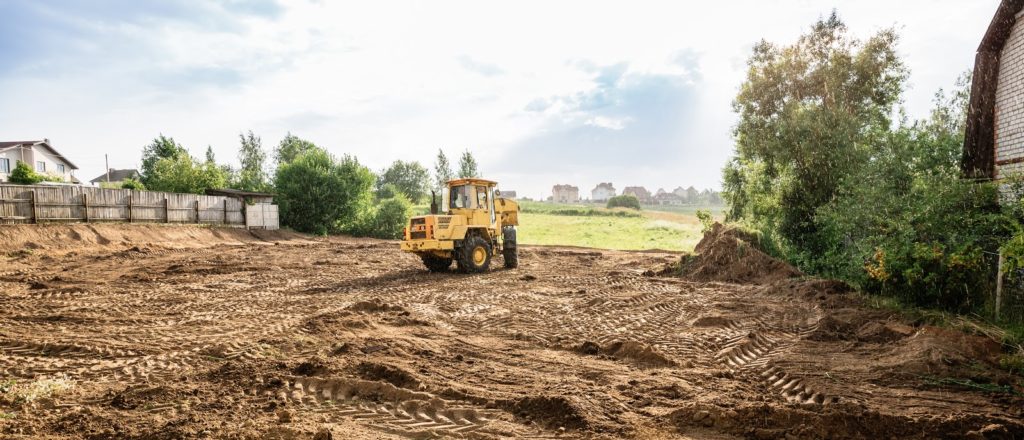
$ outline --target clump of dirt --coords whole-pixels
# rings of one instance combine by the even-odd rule
[[[617,359],[635,364],[640,367],[647,368],[659,368],[673,366],[677,364],[648,345],[633,341],[617,341],[607,345],[602,351],[608,355]]]
[[[356,372],[362,379],[376,381],[383,381],[400,388],[413,389],[417,389],[420,385],[420,381],[410,373],[400,368],[394,366],[368,362],[362,362],[356,368]]]
[[[319,358],[313,358],[300,363],[292,369],[294,374],[304,376],[313,376],[322,375],[328,372],[329,369],[324,360]]]
[[[388,304],[376,298],[370,300],[360,301],[348,307],[348,310],[356,312],[374,313],[398,311],[399,312],[405,312],[404,308],[400,306],[396,306]]]
[[[680,268],[682,276],[697,281],[714,281],[747,284],[764,284],[783,279],[801,276],[801,272],[788,264],[768,255],[756,246],[756,238],[734,227],[726,226],[716,223],[697,245],[695,249],[695,255],[686,255],[682,257]]]
[[[704,316],[695,320],[691,325],[694,327],[726,327],[733,323],[733,320],[725,317],[717,316]]]
[[[312,334],[325,334],[336,333],[351,329],[361,329],[372,328],[376,325],[366,317],[357,315],[347,310],[335,312],[328,312],[315,315],[304,320],[302,327],[308,332]]]
[[[508,406],[510,410],[518,416],[535,422],[549,429],[557,429],[561,428],[577,430],[586,429],[589,425],[580,408],[563,396],[537,396],[521,398],[511,402]]]

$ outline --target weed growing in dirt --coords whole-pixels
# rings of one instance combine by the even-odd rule
[[[1000,367],[1013,374],[1024,375],[1024,353],[1017,353],[1015,354],[1005,355],[999,360]]]
[[[40,399],[56,397],[72,389],[75,385],[75,381],[70,379],[65,376],[61,376],[53,378],[43,379],[25,383],[19,383],[13,380],[6,381],[0,384],[0,391],[2,391],[2,398],[10,404],[18,405],[30,403]]]
[[[981,383],[970,379],[944,378],[925,376],[920,377],[927,385],[959,388],[987,393],[998,394],[1004,394],[1020,396],[1022,394],[1018,392],[1010,385],[1000,385],[992,383]]]

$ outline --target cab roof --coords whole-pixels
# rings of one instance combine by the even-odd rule
[[[448,181],[448,187],[468,184],[477,185],[492,186],[496,186],[498,182],[483,179],[475,178],[462,178]]]

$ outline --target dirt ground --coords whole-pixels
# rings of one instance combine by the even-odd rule
[[[427,273],[416,257],[400,253],[395,242],[341,238],[313,239],[292,234],[180,227],[178,226],[1,226],[0,240],[10,252],[0,256],[0,438],[174,439],[179,438],[506,438],[1024,438],[1020,379],[993,367],[1001,347],[989,339],[903,321],[887,312],[867,309],[839,283],[798,277],[741,276],[732,282],[656,275],[664,266],[679,261],[679,254],[523,247],[519,270],[500,269],[478,276]]]

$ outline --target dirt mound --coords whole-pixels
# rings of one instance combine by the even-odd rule
[[[276,242],[296,240],[308,241],[308,237],[289,231],[248,230],[240,228],[224,228],[188,225],[140,224],[63,224],[59,225],[7,225],[0,228],[0,242],[6,243],[11,250],[24,249],[54,251],[54,252],[88,249],[118,249],[138,253],[151,253],[150,246],[173,248],[199,248],[223,244],[232,244],[236,245],[260,242]]]
[[[608,355],[620,360],[629,362],[641,367],[650,368],[659,368],[677,365],[663,354],[644,344],[633,341],[618,341],[607,345],[603,350]]]
[[[695,255],[682,256],[681,273],[684,277],[697,281],[714,281],[747,284],[764,284],[783,279],[795,277],[802,275],[797,269],[766,254],[756,246],[756,238],[734,227],[726,226],[716,223],[697,245],[695,249]]]
[[[400,368],[389,365],[367,362],[362,362],[356,368],[357,373],[362,379],[376,381],[381,381],[389,383],[399,388],[412,389],[417,389],[420,385],[420,381],[415,378],[412,374]]]
[[[549,429],[557,429],[561,428],[578,430],[587,428],[589,425],[580,408],[564,396],[538,396],[518,399],[510,404],[510,410],[520,417],[537,423]]]

